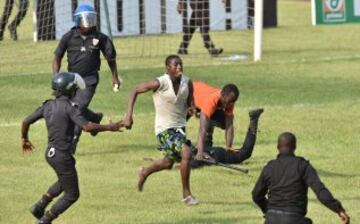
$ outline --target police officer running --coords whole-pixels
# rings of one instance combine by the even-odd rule
[[[101,61],[100,58],[100,50],[107,61],[112,73],[112,84],[115,91],[117,91],[121,84],[121,80],[118,76],[116,58],[116,51],[112,42],[106,35],[96,30],[96,14],[92,5],[80,4],[75,11],[74,16],[75,27],[74,27],[62,37],[54,53],[55,55],[52,67],[54,75],[58,73],[60,69],[63,56],[67,51],[68,67],[68,71],[78,73],[85,80],[86,86],[86,90],[77,90],[75,96],[71,99],[76,103],[86,119],[95,123],[100,123],[102,117],[102,113],[95,113],[87,108],[88,107],[95,93],[97,85],[99,81],[99,73]],[[74,142],[73,153],[75,153],[77,143],[81,134],[81,128],[77,127],[76,126]],[[96,135],[96,131],[92,133],[92,136]]]
[[[45,101],[35,112],[30,115],[23,121],[21,133],[22,135],[22,148],[24,153],[31,153],[34,147],[28,137],[29,126],[44,117],[48,132],[48,145],[45,155],[48,164],[53,168],[57,175],[58,179],[48,190],[37,203],[32,206],[30,210],[33,215],[38,219],[38,224],[47,224],[56,218],[78,200],[79,196],[79,189],[77,172],[75,166],[75,160],[71,153],[72,147],[72,140],[74,136],[74,126],[77,125],[87,132],[119,131],[121,126],[120,122],[103,125],[98,124],[87,121],[82,115],[77,105],[70,100],[76,92],[78,88],[85,89],[85,82],[78,74],[66,72],[57,74],[52,81],[53,94],[55,99]],[[62,197],[56,201],[50,210],[45,213],[45,208],[53,199],[62,193],[64,193]]]
[[[265,224],[312,224],[311,219],[305,217],[307,210],[307,206],[308,200],[307,196],[308,186],[312,189],[321,203],[339,215],[342,224],[346,224],[350,223],[350,219],[339,201],[335,199],[319,178],[316,171],[308,161],[301,157],[295,156],[294,152],[296,148],[296,138],[294,134],[287,132],[280,134],[278,140],[278,146],[279,154],[277,159],[270,161],[264,168],[252,192],[253,200],[261,209],[265,216]],[[268,197],[265,197],[266,193]]]

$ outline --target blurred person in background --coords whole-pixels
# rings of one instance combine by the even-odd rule
[[[24,18],[26,14],[28,8],[29,2],[28,0],[21,0],[17,1],[19,2],[18,8],[19,8],[18,12],[14,19],[8,26],[9,32],[10,30],[10,38],[16,41],[18,38],[16,29],[17,27],[21,22]],[[15,0],[5,0],[5,5],[4,7],[2,16],[0,20],[0,41],[3,40],[3,37],[5,29],[6,24],[7,24],[12,11]]]
[[[187,0],[179,0],[177,8],[178,13],[183,15],[184,18],[183,23],[183,39],[178,50],[178,54],[189,54],[187,49],[189,45],[195,30],[199,27],[203,40],[204,46],[208,51],[210,55],[215,56],[219,55],[223,52],[223,48],[216,48],[210,37],[209,33],[210,29],[210,19],[209,0],[190,0],[190,7],[192,11],[191,16],[189,21],[187,18]]]

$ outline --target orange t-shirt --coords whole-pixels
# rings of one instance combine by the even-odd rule
[[[194,96],[195,106],[199,109],[200,109],[203,114],[210,118],[213,114],[218,109],[218,103],[220,99],[221,94],[221,90],[206,84],[207,83],[201,82],[193,82],[194,92]],[[233,114],[234,106],[225,109],[225,114],[227,115],[231,115]]]

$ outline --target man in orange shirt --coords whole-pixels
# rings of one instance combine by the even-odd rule
[[[234,135],[233,121],[234,115],[233,116],[234,105],[238,98],[240,93],[236,85],[230,84],[225,85],[222,89],[218,89],[214,87],[210,86],[203,82],[193,82],[194,90],[194,95],[195,105],[199,113],[200,123],[200,127],[198,141],[198,152],[195,158],[200,160],[203,159],[203,154],[205,146],[212,146],[212,137],[213,131],[215,126],[225,130],[226,149],[231,149],[232,147]]]

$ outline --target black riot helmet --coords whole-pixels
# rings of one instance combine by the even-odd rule
[[[73,96],[77,88],[78,89],[85,89],[86,85],[83,79],[80,75],[76,73],[66,72],[62,72],[55,75],[52,81],[52,88],[55,92],[55,95],[60,95]]]

